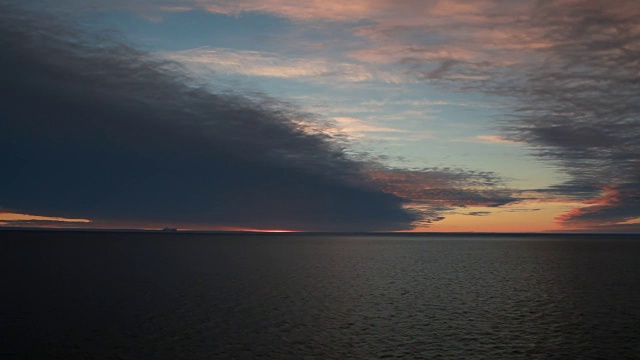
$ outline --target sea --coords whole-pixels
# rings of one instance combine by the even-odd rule
[[[393,358],[416,359],[640,359],[640,236],[593,235],[458,235],[239,234],[132,232],[0,231],[2,274],[2,330],[0,359],[376,359]]]

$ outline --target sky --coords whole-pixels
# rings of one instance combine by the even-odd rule
[[[636,0],[472,1],[446,0],[306,0],[163,0],[151,1],[57,0],[0,0],[0,114],[0,152],[3,157],[0,181],[0,226],[244,230],[497,232],[640,232],[640,7]]]

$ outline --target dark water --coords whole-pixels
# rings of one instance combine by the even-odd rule
[[[3,268],[2,346],[0,358],[184,358],[311,358],[550,359],[640,359],[640,238],[482,237],[444,237],[248,236],[173,234],[62,233],[0,232]]]

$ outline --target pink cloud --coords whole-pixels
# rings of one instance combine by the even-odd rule
[[[596,197],[582,201],[580,206],[573,208],[567,212],[560,215],[555,218],[558,223],[566,225],[588,226],[593,225],[590,221],[580,219],[586,216],[597,213],[601,211],[614,208],[623,201],[624,194],[618,189],[616,187],[604,186],[601,193]]]
[[[349,21],[367,18],[371,16],[373,9],[377,6],[376,2],[365,0],[340,1],[311,0],[303,2],[295,0],[252,0],[228,1],[210,1],[202,0],[197,3],[207,10],[212,12],[238,15],[243,12],[261,12],[296,20],[314,21],[314,20],[337,21]]]
[[[314,57],[300,58],[287,57],[274,53],[245,50],[239,50],[220,48],[201,47],[192,49],[164,53],[164,56],[190,66],[195,70],[206,71],[212,71],[218,73],[277,78],[313,78],[317,80],[337,78],[348,82],[379,81],[391,83],[403,82],[403,78],[389,72],[372,69],[358,63],[340,62],[329,59]]]
[[[516,144],[519,142],[512,140],[508,139],[495,135],[478,135],[473,138],[482,142],[494,143],[507,144]]]

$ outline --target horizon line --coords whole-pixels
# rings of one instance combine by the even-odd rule
[[[30,227],[0,226],[0,231],[11,231],[74,232],[103,232],[132,233],[151,233],[174,234],[193,234],[240,235],[244,234],[249,235],[392,235],[413,236],[436,235],[503,235],[507,236],[511,235],[546,236],[572,236],[576,235],[583,236],[587,235],[610,236],[640,236],[640,233],[604,232],[582,232],[574,231],[552,232],[476,232],[472,231],[458,232],[418,232],[396,231],[305,231],[287,230],[283,231],[275,230],[200,230],[167,228],[163,229],[110,228],[60,228]]]

